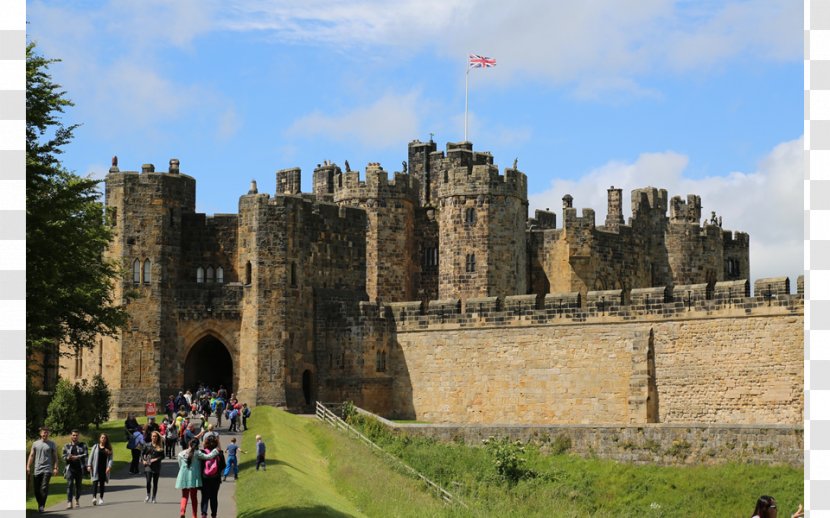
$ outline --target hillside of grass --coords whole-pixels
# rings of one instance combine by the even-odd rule
[[[389,463],[363,444],[353,440],[315,419],[293,415],[277,409],[261,406],[256,408],[248,423],[250,429],[243,434],[242,449],[248,452],[241,455],[240,476],[237,488],[237,509],[239,518],[300,517],[448,516],[456,514],[440,500],[428,494],[421,483],[395,470]],[[255,437],[258,433],[262,435],[267,448],[266,471],[255,471]]]
[[[803,469],[790,467],[731,464],[715,466],[670,466],[632,465],[598,459],[584,459],[567,453],[566,448],[558,455],[543,454],[533,444],[511,449],[502,445],[497,448],[474,447],[453,443],[440,443],[426,439],[394,435],[376,421],[360,416],[350,420],[375,442],[465,501],[474,516],[521,516],[672,517],[749,517],[757,499],[762,494],[773,495],[779,502],[780,516],[789,516],[803,500]],[[493,454],[500,447],[501,457]],[[503,473],[513,473],[512,480]]]

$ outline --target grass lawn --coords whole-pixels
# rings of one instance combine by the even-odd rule
[[[446,515],[448,508],[438,499],[427,493],[421,483],[398,472],[366,446],[345,436],[317,420],[290,414],[273,408],[260,406],[256,408],[249,422],[250,429],[243,434],[242,447],[247,453],[242,455],[240,478],[237,488],[237,509],[239,518],[294,517],[435,516]],[[261,434],[267,447],[267,471],[255,471],[255,434]]]
[[[80,432],[80,440],[90,446],[96,443],[101,433],[107,433],[114,451],[112,474],[127,470],[131,457],[130,453],[126,446],[126,440],[124,432],[124,420],[104,422],[99,430],[92,429]],[[63,446],[71,441],[68,435],[50,435],[50,439],[56,443],[59,460],[58,475],[51,477],[49,496],[47,500],[47,508],[60,502],[66,502],[66,481],[63,476],[64,468],[64,463],[61,457]],[[31,475],[27,480],[26,493],[26,509],[37,511],[37,504],[35,500],[32,485]],[[85,489],[84,495],[91,495],[91,482],[88,478],[82,482]],[[27,459],[33,443],[34,439],[27,439],[26,458]],[[139,418],[140,425],[146,423],[146,418]]]

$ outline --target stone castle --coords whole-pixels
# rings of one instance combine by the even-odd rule
[[[665,190],[649,187],[631,192],[630,217],[625,221],[622,189],[608,188],[608,216],[597,226],[593,209],[576,210],[571,195],[564,196],[560,228],[554,211],[540,211],[528,216],[527,177],[514,166],[500,172],[490,153],[474,151],[470,142],[450,143],[440,152],[434,142],[412,141],[401,172],[389,173],[377,163],[369,163],[363,174],[325,161],[313,171],[313,193],[302,193],[300,168],[277,170],[275,196],[260,193],[255,183],[239,199],[238,213],[208,216],[195,212],[196,180],[180,172],[175,158],[164,173],[145,163],[140,172],[119,171],[116,159],[106,178],[106,204],[115,232],[111,255],[126,271],[115,291],[127,304],[132,323],[115,338],[103,338],[97,348],[60,361],[71,380],[101,373],[113,389],[116,412],[142,411],[145,401],[165,401],[168,394],[201,382],[227,386],[247,403],[282,405],[293,410],[309,409],[315,401],[347,400],[385,416],[449,423],[658,423],[800,424],[803,404],[803,281],[792,295],[788,279],[760,279],[749,296],[749,235],[723,230],[717,216],[701,223],[701,199],[694,195],[669,198]]]

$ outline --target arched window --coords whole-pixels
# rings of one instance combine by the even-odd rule
[[[136,284],[140,284],[141,280],[141,269],[140,262],[137,258],[133,263],[133,283]]]
[[[208,266],[206,272],[206,282],[210,283],[215,281],[214,280],[214,270],[212,266]]]
[[[143,280],[144,284],[150,284],[152,279],[151,272],[151,263],[149,259],[145,259],[143,267]]]
[[[246,264],[245,271],[245,284],[250,285],[252,282],[252,266],[250,261],[249,260]]]
[[[221,266],[216,268],[216,282],[220,284],[224,282],[223,273],[223,269]]]
[[[196,277],[196,282],[199,283],[204,283],[204,270],[200,265],[198,268],[197,266]]]

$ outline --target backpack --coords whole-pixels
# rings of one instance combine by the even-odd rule
[[[219,462],[218,460],[219,456],[206,460],[203,470],[203,475],[207,477],[215,477],[219,475]],[[207,453],[209,450],[203,450]]]

